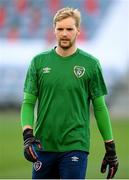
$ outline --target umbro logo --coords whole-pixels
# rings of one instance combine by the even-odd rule
[[[79,158],[76,156],[74,156],[70,158],[72,159],[70,160],[75,161],[79,161]]]
[[[46,73],[50,73],[51,69],[52,68],[46,67],[44,68],[43,69],[43,73],[45,74]]]

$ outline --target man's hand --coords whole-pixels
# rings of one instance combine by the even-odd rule
[[[119,165],[118,160],[116,154],[115,148],[115,144],[114,141],[109,141],[111,142],[105,142],[105,146],[106,152],[104,157],[103,160],[101,168],[101,172],[104,173],[106,172],[107,166],[109,166],[108,168],[108,172],[107,179],[112,179],[114,176],[118,168],[118,163]]]
[[[40,141],[36,139],[33,135],[33,130],[28,128],[29,129],[25,129],[23,133],[24,145],[24,155],[27,160],[32,162],[36,162],[38,160],[38,156],[35,150],[36,149],[42,150],[42,147]]]

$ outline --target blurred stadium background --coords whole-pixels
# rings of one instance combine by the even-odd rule
[[[129,76],[129,0],[0,0],[0,179],[8,178],[14,179],[31,178],[31,164],[25,161],[23,157],[22,146],[22,133],[20,125],[20,110],[23,94],[23,84],[28,65],[35,54],[48,49],[55,45],[55,39],[53,34],[52,23],[53,16],[58,9],[67,6],[78,8],[82,14],[82,23],[81,34],[78,40],[79,47],[90,53],[98,58],[102,66],[109,93],[107,97],[107,103],[110,111],[115,140],[117,144],[117,148],[120,164],[119,170],[116,176],[117,179],[129,179],[129,142],[127,138],[129,134],[129,84],[128,80]],[[106,177],[100,174],[100,166],[104,150],[102,140],[93,117],[91,121],[91,152],[89,158],[88,174],[87,178],[92,179],[98,179]]]

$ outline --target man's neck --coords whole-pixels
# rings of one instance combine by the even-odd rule
[[[56,50],[56,53],[63,57],[66,57],[71,55],[75,53],[77,49],[75,46],[72,47],[68,49],[64,49],[59,46],[57,46],[55,50]]]

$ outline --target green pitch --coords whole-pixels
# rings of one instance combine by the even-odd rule
[[[22,136],[22,131],[20,125],[20,114],[19,112],[9,111],[2,111],[4,112],[0,112],[0,179],[9,178],[14,179],[31,178],[31,171],[32,165],[24,159],[22,150],[23,148],[22,143],[23,145]],[[129,135],[129,121],[126,119],[113,119],[112,122],[113,131],[117,146],[117,151],[119,158],[120,164],[118,172],[116,176],[117,179],[129,179],[129,139],[128,141]],[[104,148],[101,136],[97,128],[95,120],[91,120],[91,147],[88,165],[87,176],[87,178],[91,179],[95,179],[105,178],[105,176],[100,173],[100,167],[102,158],[104,154]]]

